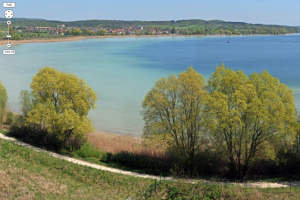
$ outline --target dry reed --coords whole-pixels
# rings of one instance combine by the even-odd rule
[[[149,157],[158,158],[166,158],[166,152],[164,148],[162,147],[158,147],[148,142],[141,138],[132,136],[130,135],[122,135],[111,133],[102,132],[96,131],[98,132],[88,133],[87,136],[88,142],[89,142],[98,149],[103,152],[107,152],[115,154],[120,152],[122,151],[126,151],[140,155],[151,156]]]

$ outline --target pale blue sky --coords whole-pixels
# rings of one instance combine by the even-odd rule
[[[300,25],[300,0],[90,0],[86,1],[64,0],[8,0],[4,2],[16,2],[17,7],[12,10],[15,12],[15,17],[38,18],[56,20],[68,21],[92,19],[107,19],[130,20],[168,20],[191,19],[200,19],[209,20],[218,19],[228,21],[234,21],[254,23],[290,25]],[[5,9],[2,8],[3,14]]]

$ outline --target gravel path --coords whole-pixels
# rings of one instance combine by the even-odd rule
[[[40,152],[45,153],[56,158],[58,158],[73,163],[80,165],[86,166],[97,169],[110,172],[115,173],[132,176],[135,177],[153,179],[159,180],[162,178],[159,176],[144,174],[142,174],[134,172],[122,170],[91,163],[73,158],[55,153],[36,147],[33,146],[23,142],[11,137],[6,136],[1,133],[0,134],[0,138],[9,141],[13,142],[18,145],[32,149],[37,152]],[[237,183],[230,182],[227,184],[235,184],[243,186],[252,187],[269,188],[286,187],[290,187],[290,185],[293,187],[300,187],[300,181],[295,181],[293,182],[281,182],[275,183],[259,182]],[[179,179],[171,177],[163,177],[163,180],[170,181],[182,181],[190,183],[195,183],[200,182],[204,184],[211,183],[213,183],[220,184],[220,182],[216,182],[204,180],[184,179]],[[225,184],[226,183],[221,183],[221,184]]]

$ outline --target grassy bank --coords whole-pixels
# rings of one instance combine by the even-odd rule
[[[138,178],[106,172],[66,162],[52,157],[46,154],[35,152],[30,149],[16,145],[0,139],[0,199],[126,199],[132,197],[135,199],[200,199],[204,198],[211,199],[300,199],[300,191],[294,189],[291,193],[280,190],[267,191],[262,189],[246,188],[238,186],[206,185],[200,184],[195,185],[191,184],[175,182],[159,182],[155,183],[153,180]]]
[[[10,142],[0,140],[0,199],[13,199],[17,198],[24,199],[106,199],[125,199],[138,194],[142,194],[152,184],[152,180],[142,179],[138,179],[133,177],[115,174],[97,170],[73,164],[54,158],[42,153],[38,153],[26,148],[18,146]]]
[[[204,149],[198,157],[196,165],[200,170],[189,176],[182,173],[174,164],[176,164],[176,157],[173,157],[167,150],[165,145],[145,140],[139,137],[102,132],[94,132],[86,134],[87,142],[79,149],[58,151],[57,153],[63,154],[69,156],[92,163],[99,164],[108,167],[116,168],[128,171],[131,171],[143,174],[150,174],[160,176],[172,176],[202,178],[209,180],[226,180],[227,182],[228,177],[222,174],[217,171],[226,165],[218,160],[222,157],[217,154],[213,154]],[[261,181],[273,182],[299,180],[299,175],[291,173],[287,169],[284,174],[273,175],[265,174],[261,174],[255,175],[255,170],[252,175],[247,177],[245,180],[254,181],[256,182]],[[27,143],[43,148],[45,147],[25,139],[18,134],[16,135],[9,131],[9,126],[6,126],[6,135],[15,137]],[[259,171],[265,168],[264,163],[257,163],[255,169]],[[274,166],[283,169],[282,165]]]

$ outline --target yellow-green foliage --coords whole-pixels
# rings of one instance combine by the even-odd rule
[[[25,117],[27,117],[28,112],[32,109],[33,103],[33,98],[32,93],[26,90],[22,90],[20,93],[19,102],[21,109],[22,112]]]
[[[175,75],[171,75],[167,78],[162,78],[158,80],[153,88],[147,94],[143,102],[143,112],[145,123],[144,136],[148,138],[162,137],[167,140],[170,146],[176,149],[178,154],[184,158],[191,160],[199,148],[199,139],[202,132],[203,118],[203,108],[206,92],[204,89],[205,84],[205,80],[202,75],[198,74],[191,66],[187,71],[180,73],[177,78]]]
[[[75,36],[81,35],[82,32],[81,31],[79,28],[74,28],[73,30],[72,28],[72,33],[71,31],[72,35],[77,35]]]
[[[91,87],[86,85],[85,81],[70,73],[68,74],[60,72],[53,68],[45,67],[38,72],[33,78],[33,80],[30,86],[32,90],[33,99],[33,107],[28,113],[26,120],[26,124],[39,124],[49,132],[56,135],[56,137],[60,142],[65,141],[72,133],[81,134],[94,130],[91,121],[87,117],[89,110],[95,108],[95,103],[97,99],[96,94]]]
[[[227,68],[223,64],[214,72],[208,82],[208,89],[210,93],[207,103],[206,109],[207,113],[206,122],[206,126],[212,135],[215,142],[225,150],[230,160],[233,170],[238,172],[240,176],[244,176],[254,158],[259,155],[271,159],[275,157],[274,145],[278,145],[282,142],[292,142],[295,137],[295,111],[293,91],[272,76],[266,71],[259,74],[255,73],[249,77],[241,71],[236,72]]]
[[[5,111],[6,108],[8,95],[7,94],[6,89],[2,84],[0,81],[0,124],[1,126],[3,122],[3,118]]]

